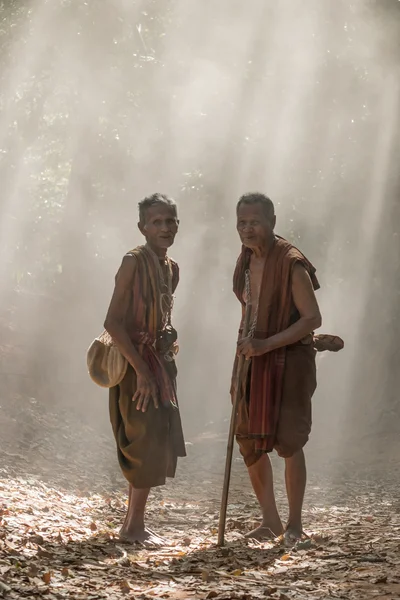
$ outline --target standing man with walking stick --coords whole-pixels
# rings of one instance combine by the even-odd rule
[[[319,288],[314,268],[301,252],[284,239],[274,234],[276,218],[272,201],[263,194],[253,193],[242,196],[237,205],[237,229],[243,246],[235,269],[233,286],[235,293],[242,305],[243,312],[231,387],[233,403],[231,438],[235,435],[262,512],[262,521],[259,527],[249,533],[247,537],[263,540],[284,534],[286,543],[294,543],[302,537],[302,508],[306,482],[306,469],[303,448],[307,442],[311,428],[311,399],[316,387],[315,349],[313,331],[321,326],[321,317],[314,291]],[[283,527],[275,502],[271,463],[268,455],[274,448],[285,461],[285,478],[289,509],[288,523]],[[219,544],[223,544],[227,500],[232,449],[228,442],[227,463],[220,523]]]

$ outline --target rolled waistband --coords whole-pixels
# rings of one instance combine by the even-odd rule
[[[289,345],[288,347],[301,346],[308,346],[313,344],[314,337],[312,333],[310,333],[299,341]],[[269,337],[273,337],[271,336],[275,334],[268,335],[268,333],[264,331],[259,330],[255,330],[252,337],[256,338],[257,339],[265,339]],[[239,328],[239,337],[243,332],[243,328]]]

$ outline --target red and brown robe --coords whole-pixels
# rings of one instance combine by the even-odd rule
[[[247,361],[239,383],[247,402],[246,412],[248,420],[246,424],[246,437],[254,439],[256,451],[269,453],[275,447],[284,383],[287,348],[283,347]],[[300,317],[293,303],[292,292],[292,276],[294,264],[300,262],[309,273],[315,290],[320,287],[315,274],[315,268],[297,248],[279,236],[275,236],[274,243],[267,257],[261,282],[257,321],[254,337],[262,339],[272,336],[286,329]],[[245,272],[249,267],[252,250],[243,247],[237,262],[233,279],[233,289],[239,301],[244,305]],[[235,391],[234,386],[237,364],[237,357],[234,366],[231,392]],[[243,435],[243,424],[239,419],[237,435]],[[250,366],[250,381],[246,381]]]

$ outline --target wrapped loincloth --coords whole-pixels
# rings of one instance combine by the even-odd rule
[[[161,405],[156,409],[151,399],[146,412],[136,410],[137,402],[133,402],[132,398],[136,390],[136,373],[130,365],[121,384],[109,390],[109,402],[110,418],[117,446],[117,451],[119,463],[124,476],[131,485],[137,489],[154,487],[164,485],[167,477],[175,477],[177,458],[186,456],[185,446],[180,416],[179,409],[171,404],[167,406]]]
[[[186,456],[183,434],[176,392],[176,369],[174,357],[176,346],[176,333],[170,322],[165,323],[161,299],[163,295],[160,277],[154,257],[146,246],[139,246],[125,256],[124,261],[136,261],[134,276],[123,282],[126,287],[125,327],[135,347],[147,365],[156,383],[159,394],[159,408],[155,409],[152,398],[145,413],[137,410],[137,402],[133,402],[132,398],[137,388],[136,373],[130,365],[124,378],[120,384],[110,389],[109,396],[110,419],[117,445],[118,460],[124,476],[135,488],[149,488],[165,484],[166,477],[174,477],[178,457]],[[175,291],[179,278],[179,266],[169,258],[171,293]],[[122,267],[116,277],[117,282],[123,271]],[[171,307],[172,297],[169,301]]]
[[[297,344],[287,348],[281,400],[278,419],[275,433],[271,437],[270,447],[276,450],[280,457],[288,458],[304,447],[309,438],[312,422],[311,400],[316,388],[316,373],[315,358],[316,352],[312,345]],[[245,363],[245,371],[242,376],[240,396],[237,415],[236,438],[242,455],[247,466],[252,466],[264,452],[257,447],[257,436],[249,434],[249,409],[251,366],[251,359]]]

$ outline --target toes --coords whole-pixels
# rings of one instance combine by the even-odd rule
[[[283,541],[284,545],[288,547],[292,547],[303,540],[303,539],[307,539],[308,536],[303,532],[299,532],[294,530],[286,530],[283,535]]]
[[[142,543],[138,540],[134,539],[130,539],[127,537],[120,536],[118,539],[118,543],[128,545],[139,544]]]
[[[152,543],[160,545],[166,545],[166,540],[160,536],[158,534],[147,528],[146,529],[146,534],[148,534],[148,538]]]
[[[142,542],[141,542],[144,547],[151,548],[155,548],[155,547],[159,548],[167,544],[164,542],[160,540],[162,539],[158,538],[149,537]]]
[[[260,540],[273,539],[276,537],[275,535],[269,527],[265,526],[261,526],[250,532],[245,535],[246,538]]]
[[[146,530],[145,531],[152,536],[152,537],[160,540],[163,541],[163,538],[156,533],[150,529],[146,528]]]
[[[139,544],[145,547],[158,547],[166,545],[166,541],[154,532],[146,528],[145,530],[138,531],[121,528],[118,539],[120,543],[125,544]]]

